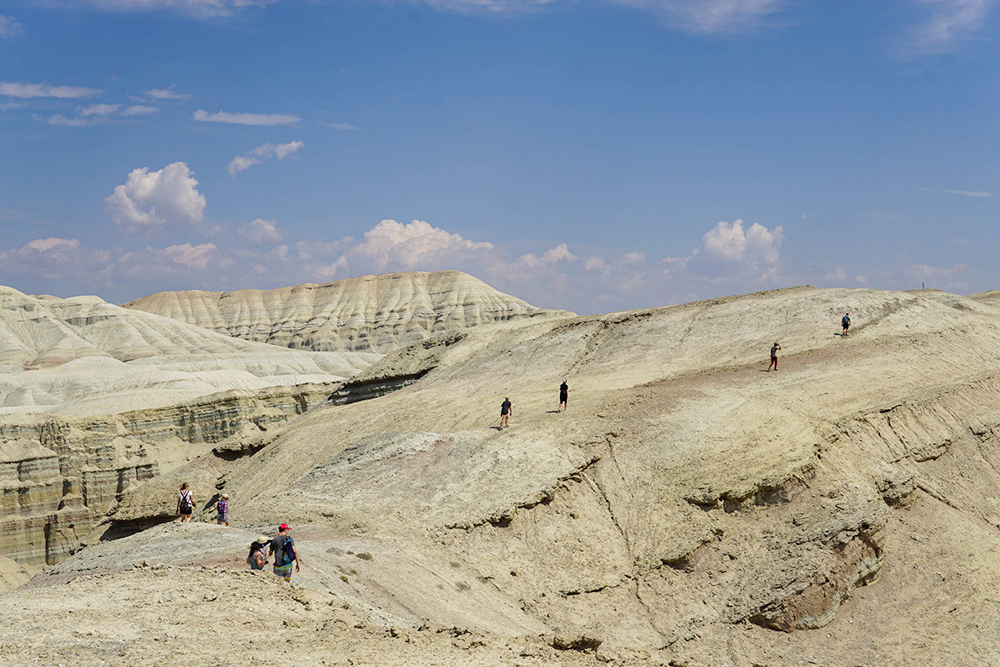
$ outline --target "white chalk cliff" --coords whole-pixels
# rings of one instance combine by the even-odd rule
[[[470,275],[455,271],[415,272],[363,276],[321,285],[307,284],[263,291],[250,289],[230,292],[183,291],[158,293],[126,303],[124,307],[163,315],[234,337],[299,349],[368,351],[384,353],[429,337],[492,323],[524,318],[571,314],[537,308],[519,299],[502,293]]]

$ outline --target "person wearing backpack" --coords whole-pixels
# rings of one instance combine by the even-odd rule
[[[286,524],[280,524],[278,535],[273,538],[270,543],[270,553],[274,555],[273,573],[282,577],[287,581],[291,580],[293,563],[296,572],[300,571],[301,560],[297,552],[293,538],[289,535],[290,527]]]
[[[246,561],[250,566],[251,570],[263,570],[267,562],[269,554],[269,547],[271,540],[267,536],[262,534],[258,537],[256,541],[250,544],[248,556]]]
[[[177,501],[177,513],[180,517],[180,523],[186,523],[191,521],[194,503],[193,498],[193,493],[186,482],[181,485]]]
[[[844,317],[842,319],[842,336],[846,336],[848,332],[851,322],[850,318],[849,313],[845,313]]]

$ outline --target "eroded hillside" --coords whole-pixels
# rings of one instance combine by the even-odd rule
[[[221,469],[218,456],[204,457],[146,483],[119,504],[106,527],[140,521],[171,500],[180,479],[213,476],[233,500],[235,528],[167,526],[85,549],[10,598],[36,614],[58,593],[85,597],[77,576],[131,577],[129,585],[165,592],[188,589],[184,570],[125,571],[136,564],[240,566],[241,545],[283,520],[292,524],[305,561],[293,582],[366,619],[357,627],[337,630],[360,657],[377,644],[355,632],[367,623],[421,643],[428,627],[463,628],[480,634],[491,664],[540,664],[565,659],[564,647],[619,664],[705,665],[864,664],[989,664],[1000,619],[991,593],[1000,583],[1000,383],[995,360],[1000,352],[1000,311],[989,301],[940,293],[798,288],[652,310],[576,319],[523,320],[431,339],[392,353],[355,378],[358,384],[409,382],[389,395],[311,410]],[[290,649],[298,659],[350,658],[323,646],[329,634],[316,617],[311,636],[319,643]],[[475,648],[456,657],[453,637],[437,635],[440,655],[425,664],[474,664]],[[499,403],[508,394],[515,405],[510,428],[497,430]],[[564,377],[570,385],[569,411],[557,412],[557,386]],[[782,344],[778,372],[767,372],[767,351],[775,339]],[[839,318],[849,310],[856,325],[841,337]],[[140,656],[139,643],[125,643],[124,656]],[[542,648],[497,648],[529,645],[528,637],[541,638]],[[207,598],[186,601],[204,611]],[[102,628],[92,643],[113,636]]]
[[[414,272],[364,276],[320,285],[306,284],[271,290],[242,290],[231,292],[184,291],[159,293],[128,302],[125,307],[166,316],[238,338],[300,349],[327,351],[351,350],[385,353],[432,336],[455,332],[486,324],[533,317],[567,316],[571,313],[540,309],[512,296],[500,292],[472,276],[456,271],[441,271],[432,273]]]

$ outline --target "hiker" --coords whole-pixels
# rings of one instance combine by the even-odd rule
[[[229,498],[228,494],[222,494],[221,498],[217,501],[216,506],[217,518],[216,516],[217,524],[220,525],[225,524],[225,526],[229,526],[228,500]]]
[[[294,543],[294,539],[289,535],[290,527],[286,524],[280,524],[279,533],[270,542],[270,553],[274,555],[273,571],[275,575],[283,577],[287,581],[291,580],[293,563],[297,573],[300,569],[300,558]]]
[[[180,517],[180,523],[186,523],[191,521],[194,503],[192,490],[186,482],[181,485],[177,501],[177,513]]]
[[[269,554],[269,547],[271,540],[265,535],[261,534],[256,541],[250,544],[248,556],[246,560],[252,570],[262,571],[267,562]]]
[[[501,406],[501,412],[500,427],[501,429],[509,426],[508,421],[509,416],[512,414],[512,405],[510,401],[509,396],[505,396]]]
[[[849,316],[849,313],[845,313],[844,317],[842,319],[842,327],[843,331],[842,336],[846,336],[851,323],[851,320]]]
[[[567,407],[568,395],[568,384],[565,378],[559,388],[559,411],[565,411]]]
[[[777,363],[777,353],[781,348],[778,342],[774,342],[774,343],[770,351],[770,363],[768,368],[768,372],[770,371],[772,366],[776,372],[778,370]]]

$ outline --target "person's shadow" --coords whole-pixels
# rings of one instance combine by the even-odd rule
[[[488,428],[490,428],[498,431],[502,431],[503,429],[503,427],[499,426],[495,426],[491,427]]]
[[[546,412],[548,413],[546,414],[558,414],[561,412],[558,410],[551,410]]]

